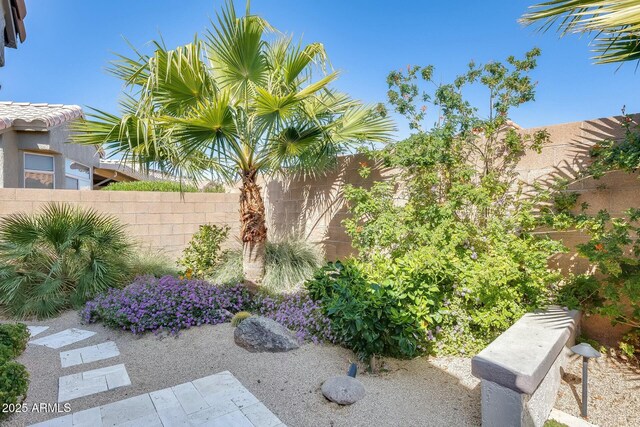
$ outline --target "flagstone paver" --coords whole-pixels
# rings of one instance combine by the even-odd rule
[[[34,337],[39,334],[43,332],[48,329],[49,329],[49,326],[27,326],[28,329],[31,337]]]
[[[34,340],[29,341],[31,344],[42,345],[50,348],[57,349],[83,340],[96,334],[96,332],[78,329],[76,328],[72,328]]]
[[[65,376],[59,378],[58,402],[63,402],[89,395],[120,387],[131,385],[131,382],[124,364],[111,366]]]
[[[60,353],[61,365],[63,368],[77,365],[85,363],[89,363],[114,357],[121,355],[115,342],[111,341],[100,344],[62,352]]]
[[[57,425],[73,427],[84,426],[101,427],[146,426],[170,427],[177,426],[244,427],[286,427],[266,406],[261,403],[227,370],[201,379],[130,398],[33,425],[32,427],[51,427]],[[95,374],[96,370],[88,376],[93,380],[105,377]]]

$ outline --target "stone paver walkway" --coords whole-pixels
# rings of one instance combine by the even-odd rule
[[[59,378],[58,402],[63,402],[120,387],[132,385],[124,364],[110,366],[65,376]]]
[[[29,341],[32,344],[45,346],[53,349],[57,349],[79,342],[96,334],[96,332],[89,331],[75,328],[71,328],[52,335],[50,335],[37,339]]]
[[[97,361],[119,356],[120,354],[119,350],[115,342],[111,341],[100,344],[67,351],[62,352],[60,353],[61,365],[63,368]]]
[[[229,372],[225,371],[220,373],[172,387],[71,414],[34,425],[39,427],[106,426],[112,427],[137,426],[156,426],[160,427],[179,426],[242,427],[285,427],[283,423]]]
[[[30,336],[33,337],[43,332],[48,329],[49,329],[49,326],[27,326],[28,329],[30,333]]]

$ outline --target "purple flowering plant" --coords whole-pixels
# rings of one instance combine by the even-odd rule
[[[292,330],[300,341],[308,340],[317,343],[326,341],[334,342],[329,319],[324,315],[319,302],[312,300],[304,291],[294,294],[278,295],[257,294],[252,298],[244,286],[239,284],[234,286],[213,285],[205,281],[199,280],[182,279],[171,276],[157,278],[150,276],[140,276],[130,285],[122,289],[112,289],[88,302],[80,313],[82,321],[86,323],[102,322],[106,325],[139,334],[149,331],[157,334],[165,332],[176,336],[180,330],[205,324],[217,324],[230,321],[234,313],[245,310],[250,310],[255,314],[271,318]]]
[[[300,291],[296,293],[277,295],[259,294],[254,297],[253,304],[253,311],[257,314],[275,320],[294,332],[300,341],[309,340],[315,343],[324,342],[335,342],[334,336],[331,330],[331,322],[329,318],[323,314],[323,309],[319,301],[314,301],[305,291]]]
[[[157,278],[150,276],[142,276],[135,279],[133,283],[122,289],[112,289],[88,302],[80,313],[81,319],[88,324],[101,321],[108,326],[132,331],[135,335],[149,331],[156,333],[165,332],[175,335],[182,329],[208,324],[217,324],[229,321],[233,313],[243,310],[251,300],[247,291],[242,285],[230,286],[215,286],[201,280],[182,279],[171,276]]]

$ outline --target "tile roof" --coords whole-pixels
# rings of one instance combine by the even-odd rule
[[[18,127],[23,127],[38,129],[44,129],[54,127],[78,118],[83,117],[83,113],[81,107],[73,105],[38,103],[0,101],[0,131],[13,126]]]

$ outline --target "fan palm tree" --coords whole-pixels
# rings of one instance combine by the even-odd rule
[[[315,43],[304,46],[277,32],[263,19],[250,13],[248,2],[245,16],[238,17],[230,0],[202,41],[197,38],[191,43],[169,51],[162,42],[153,42],[155,53],[148,55],[135,51],[132,57],[119,56],[110,69],[111,73],[124,81],[126,89],[121,105],[122,113],[119,117],[96,109],[74,128],[73,142],[100,145],[111,155],[118,154],[144,170],[153,167],[185,179],[195,179],[213,174],[230,182],[240,182],[240,214],[244,277],[249,284],[258,284],[264,273],[265,243],[267,236],[264,204],[258,179],[261,175],[282,172],[314,173],[331,166],[337,155],[364,142],[388,142],[394,129],[392,121],[378,114],[375,107],[363,105],[329,87],[338,74],[330,69],[323,44]],[[320,73],[321,77],[315,80],[312,75]]]
[[[530,7],[531,11],[523,16],[521,20],[524,24],[540,23],[543,30],[556,26],[563,35],[569,33],[596,33],[594,44],[595,59],[596,63],[607,63],[640,60],[640,0],[551,0]]]

